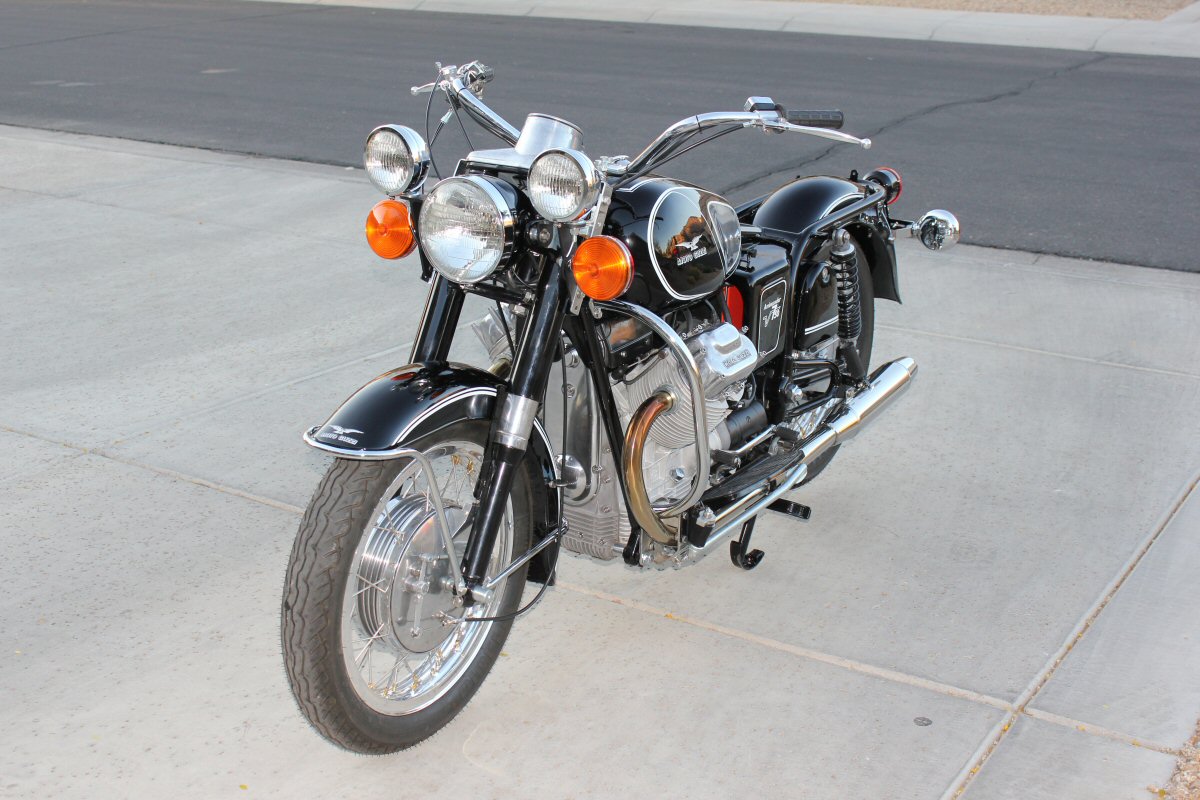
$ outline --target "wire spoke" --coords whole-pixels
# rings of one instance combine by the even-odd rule
[[[401,652],[392,668],[384,679],[382,683],[386,687],[385,694],[390,696],[395,693],[397,686],[397,674],[401,666],[408,670],[411,677],[416,681],[417,677],[416,673],[412,668],[408,661],[407,656]]]
[[[356,598],[372,588],[382,594],[388,594],[393,586],[389,585],[384,589],[381,581],[373,582],[366,579],[360,574],[355,574],[361,584],[365,584],[353,596]]]
[[[374,642],[382,638],[382,633],[387,623],[382,621],[370,638],[366,639],[364,648],[355,659],[355,665],[361,667]]]

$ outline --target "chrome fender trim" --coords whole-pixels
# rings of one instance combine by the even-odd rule
[[[325,426],[319,425],[307,429],[302,436],[304,443],[318,450],[330,453],[342,458],[358,460],[386,460],[395,458],[408,457],[412,451],[408,446],[399,446],[389,449],[371,450],[340,447],[317,440],[314,436]],[[498,394],[498,389],[490,387],[477,387],[446,396],[427,408],[404,429],[400,436],[402,441],[407,440],[420,426],[426,420],[444,408],[472,397],[481,395],[495,398]],[[533,430],[552,457],[556,455],[541,420],[534,417]],[[559,478],[557,461],[554,461],[555,475]]]

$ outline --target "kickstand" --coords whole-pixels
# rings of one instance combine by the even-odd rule
[[[764,555],[764,551],[756,549],[752,550],[748,549],[757,518],[757,516],[744,523],[739,539],[730,543],[730,555],[732,563],[737,567],[746,570],[752,570],[760,563]]]

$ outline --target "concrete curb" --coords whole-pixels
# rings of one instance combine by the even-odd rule
[[[640,4],[622,0],[601,7],[576,0],[533,2],[497,0],[268,0],[330,6],[346,6],[436,12],[522,16],[779,31],[800,33],[906,39],[961,43],[1050,48],[1092,52],[1200,58],[1200,3],[1194,4],[1161,21],[938,10],[770,0],[652,0]]]

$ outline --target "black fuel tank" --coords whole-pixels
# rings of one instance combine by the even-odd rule
[[[683,182],[652,176],[638,179],[629,186],[614,190],[604,232],[624,240],[634,257],[635,275],[631,287],[621,298],[653,310],[702,298],[716,292],[737,262],[741,247],[740,226],[734,209],[720,196]]]

